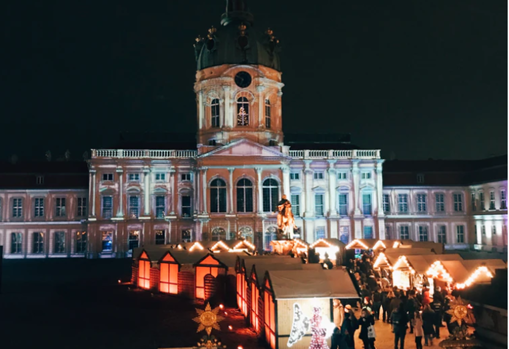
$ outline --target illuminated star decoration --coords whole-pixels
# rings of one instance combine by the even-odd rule
[[[451,315],[451,318],[450,323],[457,322],[460,327],[464,321],[466,324],[466,318],[468,318],[470,314],[471,310],[468,308],[468,304],[464,302],[461,298],[462,297],[458,297],[458,298],[450,303],[450,308],[451,309],[446,312]]]
[[[207,333],[207,335],[210,335],[212,329],[216,329],[216,330],[220,331],[220,327],[218,323],[225,318],[219,315],[218,316],[219,307],[211,309],[209,302],[204,310],[196,308],[197,313],[198,317],[192,319],[199,324],[197,331],[198,332],[205,330]]]

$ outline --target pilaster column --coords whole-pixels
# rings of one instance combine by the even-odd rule
[[[170,173],[171,196],[169,211],[170,210],[170,215],[175,215],[175,201],[178,196],[177,197],[176,190],[176,178],[175,169],[170,169],[169,173]]]
[[[203,168],[202,169],[202,183],[203,203],[203,214],[207,214],[207,172],[207,168],[205,167]]]
[[[90,217],[95,217],[96,215],[95,207],[96,199],[96,170],[90,170],[91,176],[90,175],[92,185],[90,187],[91,189],[90,198],[91,196],[92,206]]]
[[[377,198],[377,203],[378,217],[384,217],[383,198],[383,183],[382,166],[383,160],[379,160],[377,163],[376,168],[376,179],[375,186]]]
[[[229,191],[229,201],[228,199],[229,206],[228,210],[230,214],[233,214],[234,210],[233,209],[233,176],[234,168],[230,167],[228,168],[229,174],[229,187],[228,185]]]
[[[306,200],[307,200],[306,189],[305,190],[306,185],[305,174],[305,170],[301,170],[300,173],[300,178],[301,180],[304,184],[303,189],[301,192],[300,204],[301,206],[301,216],[304,216],[307,209]]]
[[[265,86],[263,85],[259,85],[257,86],[258,96],[258,104],[259,108],[258,115],[259,116],[258,127],[264,127],[265,125],[263,118],[264,118],[264,104],[263,91],[265,90]]]
[[[312,178],[313,172],[310,168],[310,166],[311,160],[304,160],[305,164],[305,171],[304,169],[305,177],[305,182],[306,204],[306,208],[305,217],[310,217],[314,216],[314,210],[312,202],[313,197],[312,196]]]
[[[198,128],[199,130],[203,129],[204,125],[204,110],[203,95],[203,91],[201,90],[199,91],[198,92]]]
[[[150,213],[150,168],[147,167],[143,169],[144,177],[144,197],[145,201],[144,208],[144,215],[149,217]]]
[[[263,202],[262,183],[262,168],[257,167],[256,169],[257,175],[257,180],[258,200],[258,212],[260,215],[263,211]]]
[[[220,117],[219,126],[220,128],[224,127],[225,123],[225,100],[226,99],[222,98],[220,100]]]
[[[123,217],[123,199],[124,195],[123,180],[123,169],[119,167],[116,170],[117,173],[119,177],[119,188],[118,192],[119,196],[119,204],[116,216],[119,217]]]
[[[336,161],[334,160],[328,160],[329,164],[328,174],[329,178],[329,216],[334,217],[332,216],[337,216],[336,197],[336,193],[335,189],[336,185],[336,170],[334,166]]]
[[[352,172],[353,181],[354,193],[354,201],[354,216],[359,216],[362,214],[360,208],[361,203],[360,198],[360,171],[358,165],[358,164],[360,160],[352,160],[353,165]]]
[[[282,173],[283,185],[283,195],[287,195],[288,199],[290,199],[290,170],[288,166],[289,165],[284,165],[281,169]]]
[[[230,92],[230,86],[223,86],[224,96],[224,118],[224,122],[223,126],[230,127],[232,127],[231,123],[232,117],[231,103]]]

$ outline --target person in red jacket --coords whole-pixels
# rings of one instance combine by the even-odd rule
[[[430,296],[428,288],[424,288],[423,293],[423,301],[422,303],[423,307],[431,303],[430,298]]]

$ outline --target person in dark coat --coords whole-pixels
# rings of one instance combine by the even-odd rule
[[[375,338],[370,338],[368,335],[368,328],[372,325],[374,325],[374,320],[372,316],[371,316],[366,308],[364,308],[361,313],[361,317],[359,320],[361,330],[358,338],[362,340],[364,345],[364,349],[375,349],[375,344],[374,346]]]
[[[395,296],[391,301],[389,307],[389,312],[392,314],[402,303],[402,299],[397,296]]]
[[[390,305],[392,301],[392,300],[395,296],[393,291],[389,289],[387,296],[383,304],[383,308],[384,314],[383,313],[384,321],[386,320],[389,324],[391,320],[391,310]]]
[[[433,336],[435,332],[434,330],[435,314],[428,304],[424,306],[424,309],[422,315],[423,324],[423,328],[425,340],[425,345],[426,347],[429,343],[432,347],[433,345]]]
[[[379,311],[380,313],[380,308],[382,304],[382,293],[379,287],[378,287],[373,294],[372,301],[373,299],[373,306],[374,318],[375,320],[379,320],[380,318]]]
[[[404,349],[404,343],[406,334],[408,319],[403,303],[400,303],[399,307],[391,314],[391,320],[394,336],[395,334],[394,347],[396,349],[398,349],[398,341],[400,344],[400,349]]]
[[[343,337],[348,349],[355,349],[354,333],[359,327],[358,321],[353,312],[352,306],[348,304],[344,307],[345,310],[345,314],[342,327],[341,328],[341,334]]]
[[[405,309],[410,318],[412,319],[414,314],[418,309],[419,308],[414,297],[414,296],[413,292],[409,292],[409,295],[405,305]],[[413,333],[413,325],[411,321],[410,324],[410,333]]]
[[[434,298],[431,304],[431,308],[434,312],[435,314],[434,323],[433,323],[435,331],[434,332],[434,337],[438,339],[439,337],[440,339],[440,329],[442,322],[442,305],[439,301],[439,300]]]

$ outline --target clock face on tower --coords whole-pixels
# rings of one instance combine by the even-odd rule
[[[234,80],[238,87],[244,88],[248,87],[251,83],[252,80],[250,74],[244,71],[243,71],[236,73]]]

